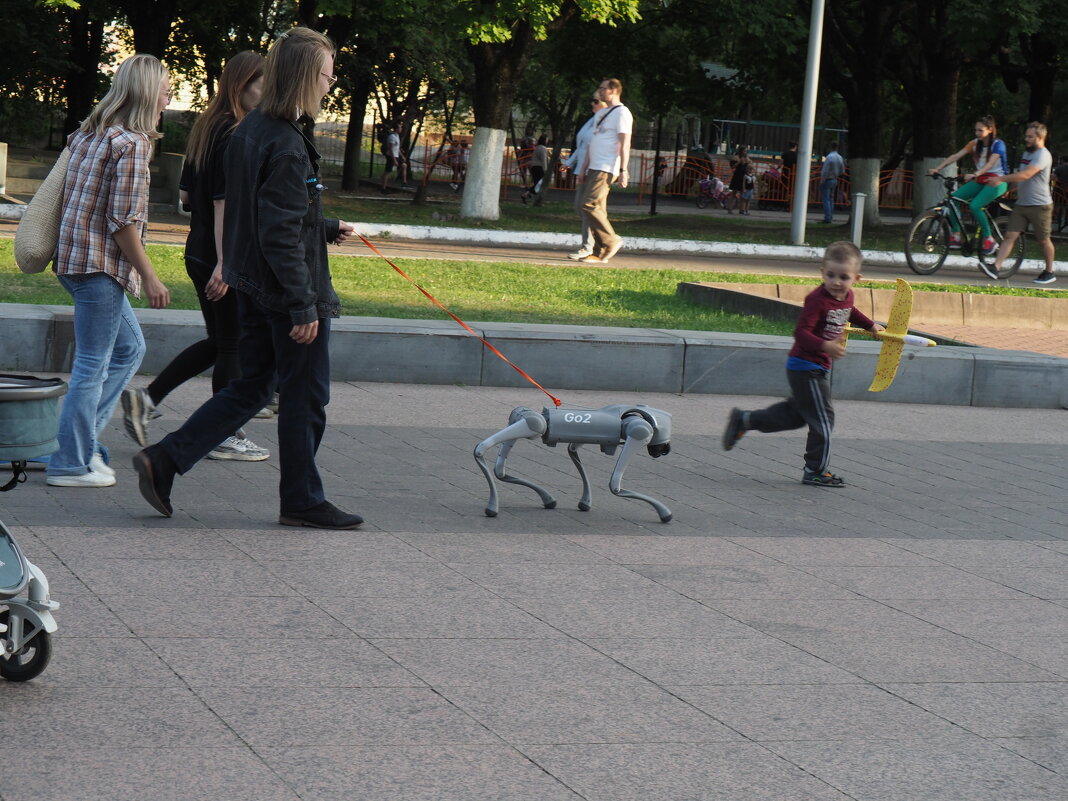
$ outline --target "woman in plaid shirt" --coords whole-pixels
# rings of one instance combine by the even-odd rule
[[[114,472],[108,465],[108,450],[96,439],[110,419],[124,386],[137,370],[145,352],[144,339],[125,292],[140,297],[142,288],[152,308],[165,308],[169,302],[169,292],[156,275],[144,247],[150,181],[149,166],[158,118],[171,99],[167,71],[155,57],[139,53],[123,62],[115,74],[111,88],[69,140],[70,158],[67,168],[59,242],[53,264],[58,279],[74,300],[75,353],[68,392],[63,402],[59,425],[59,449],[49,458],[47,484],[59,487],[105,487],[115,484]]]

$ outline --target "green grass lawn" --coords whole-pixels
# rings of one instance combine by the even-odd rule
[[[656,328],[789,335],[793,326],[744,315],[728,314],[680,299],[675,293],[678,282],[794,283],[815,286],[817,280],[795,277],[666,270],[637,270],[442,260],[400,259],[397,264],[462,319],[488,321]],[[378,257],[331,256],[335,286],[348,315],[417,319],[447,319],[445,315]],[[0,302],[70,305],[70,298],[50,272],[27,276],[18,271],[13,259],[13,240],[0,240]],[[181,247],[149,244],[148,250],[156,269],[172,293],[172,309],[198,309],[197,299],[184,269]],[[954,291],[1022,296],[1050,296],[1048,291],[1027,288],[971,287],[914,283],[917,291]],[[888,282],[863,282],[860,286],[889,286]]]

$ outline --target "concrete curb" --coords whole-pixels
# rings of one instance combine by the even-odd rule
[[[570,389],[775,396],[785,392],[784,362],[792,341],[789,337],[670,330],[472,322],[474,328],[550,391]],[[944,347],[908,353],[894,385],[884,393],[872,394],[866,389],[874,373],[880,344],[857,340],[850,343],[850,355],[833,372],[835,397],[851,400],[1004,407],[1059,408],[1068,405],[1068,359],[1023,352],[970,347]],[[452,322],[358,317],[343,317],[333,323],[331,335],[332,380],[515,387],[528,385],[518,373]],[[24,372],[69,372],[74,348],[73,307],[0,303],[0,368]],[[203,338],[203,317],[196,311],[137,310],[149,350],[141,370],[156,374],[182,349]]]

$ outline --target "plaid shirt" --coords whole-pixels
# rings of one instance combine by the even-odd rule
[[[150,180],[149,163],[152,147],[148,137],[113,125],[102,134],[78,132],[69,139],[70,157],[67,169],[59,239],[53,269],[58,274],[72,275],[102,272],[111,276],[128,292],[140,298],[141,277],[122,253],[112,234],[130,224],[136,225],[143,245],[145,240]]]

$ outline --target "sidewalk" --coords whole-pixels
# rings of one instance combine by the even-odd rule
[[[640,454],[626,473],[624,487],[657,496],[675,513],[665,526],[644,503],[611,496],[606,487],[614,460],[583,448],[594,491],[592,511],[577,511],[580,482],[563,449],[521,442],[509,462],[509,472],[544,484],[560,502],[549,511],[523,486],[500,486],[500,516],[484,517],[487,488],[470,455],[475,443],[504,425],[514,405],[541,406],[530,390],[335,383],[320,462],[331,499],[367,517],[363,532],[324,532],[277,527],[277,463],[203,462],[175,483],[173,519],[159,518],[140,498],[129,459],[137,449],[114,420],[106,434],[120,482],[108,490],[48,489],[40,473],[0,499],[0,515],[49,579],[60,608],[53,662],[41,677],[25,685],[0,684],[5,743],[0,752],[0,797],[5,801],[429,801],[1060,801],[1068,796],[1068,439],[1062,412],[839,402],[834,466],[851,484],[841,491],[800,485],[801,434],[749,435],[728,455],[718,442],[730,406],[757,406],[771,399],[563,392],[568,406],[644,402],[673,414],[673,452],[657,460]],[[211,390],[199,379],[168,398],[154,435],[175,428]],[[275,450],[275,423],[252,420],[248,435]]]

